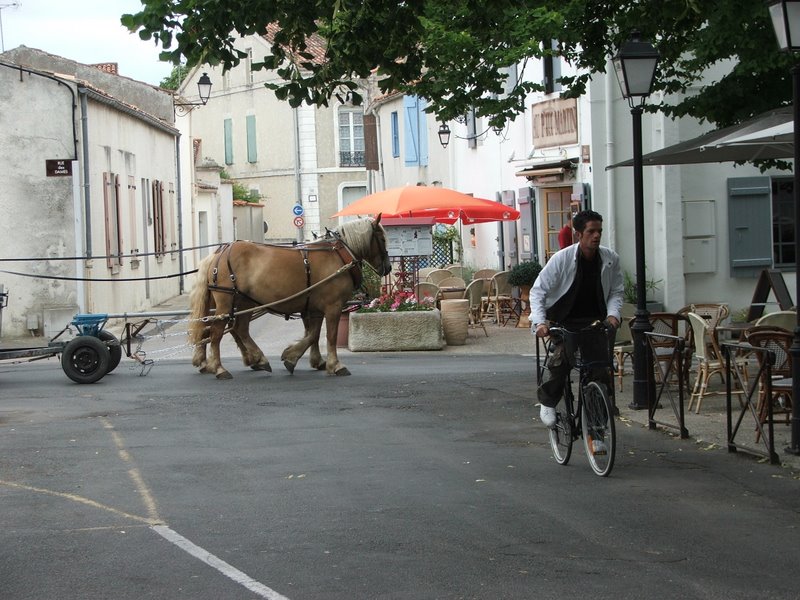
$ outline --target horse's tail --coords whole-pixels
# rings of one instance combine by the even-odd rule
[[[210,263],[213,259],[214,255],[210,254],[199,263],[194,286],[191,291],[190,296],[190,318],[188,330],[190,344],[196,344],[202,341],[206,336],[206,330],[207,324],[202,319],[210,314],[210,307],[211,295],[208,285],[208,272]]]

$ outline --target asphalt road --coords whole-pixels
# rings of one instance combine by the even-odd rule
[[[607,598],[798,598],[797,553],[800,542],[800,482],[767,465],[651,431],[627,420],[619,423],[621,447],[613,474],[606,480],[593,475],[579,446],[566,468],[555,463],[533,406],[531,358],[519,355],[407,354],[348,354],[351,377],[335,378],[309,369],[305,360],[291,376],[273,360],[274,373],[252,372],[227,359],[234,380],[222,381],[194,372],[185,360],[161,362],[144,378],[125,357],[119,368],[94,385],[71,384],[56,361],[0,366],[0,591],[2,599],[218,599],[287,598],[292,600]]]

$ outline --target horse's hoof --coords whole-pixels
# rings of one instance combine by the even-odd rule
[[[213,373],[214,372],[207,367],[206,365],[203,366],[199,368],[199,372],[203,374]]]
[[[285,360],[283,361],[284,367],[291,373],[289,374],[293,374],[295,368],[295,364]]]
[[[251,370],[272,372],[272,367],[268,364],[269,363],[265,364],[261,363],[263,364],[250,365]]]
[[[227,371],[223,371],[221,372],[216,374],[216,378],[222,380],[229,380],[233,378],[233,376]]]
[[[351,373],[346,367],[342,367],[337,370],[333,373],[337,376],[347,376],[351,375]]]
[[[312,369],[321,370],[326,370],[326,362],[322,362],[317,364],[311,364]]]

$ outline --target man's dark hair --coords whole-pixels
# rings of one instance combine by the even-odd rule
[[[603,220],[602,216],[597,212],[589,210],[583,210],[574,215],[572,219],[572,224],[574,229],[579,232],[583,232],[588,221],[598,221],[602,222]]]

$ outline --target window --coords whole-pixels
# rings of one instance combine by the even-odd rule
[[[405,149],[404,158],[405,166],[428,166],[428,146],[425,107],[425,100],[414,96],[405,96],[403,100],[404,110],[404,119]]]
[[[252,48],[246,48],[245,71],[245,81],[248,86],[253,84],[253,79],[252,60],[253,52]]]
[[[392,152],[392,156],[396,158],[400,156],[399,124],[398,114],[397,111],[393,111],[390,116],[391,118],[391,134]]]
[[[795,210],[793,195],[793,179],[772,179],[772,239],[774,267],[789,267],[794,268],[796,263],[795,252],[796,247],[794,234]]]
[[[122,246],[122,227],[120,213],[121,205],[119,175],[108,172],[103,172],[103,183],[105,215],[105,242],[107,267],[114,273],[118,273],[123,262],[122,257],[123,253]]]
[[[128,188],[127,192],[128,198],[129,223],[130,239],[129,243],[130,247],[129,254],[136,254],[139,252],[137,234],[137,225],[136,194],[136,187],[135,178],[132,176],[128,176]]]
[[[152,183],[152,207],[154,238],[154,251],[158,259],[162,257],[166,250],[166,233],[165,216],[163,196],[164,187],[161,181],[155,180]]]
[[[545,88],[545,93],[553,93],[562,90],[562,85],[556,81],[561,77],[561,62],[560,57],[547,54],[543,59],[544,79],[543,83]],[[559,45],[557,40],[550,40],[550,49],[557,50]]]
[[[233,128],[232,123],[232,119],[229,118],[224,120],[224,145],[225,165],[233,165],[233,149],[232,130]]]
[[[249,164],[257,162],[257,147],[256,124],[256,119],[255,115],[247,115],[246,118],[247,146],[247,155]]]
[[[338,116],[340,167],[365,167],[364,142],[363,110],[346,107],[340,107]]]

